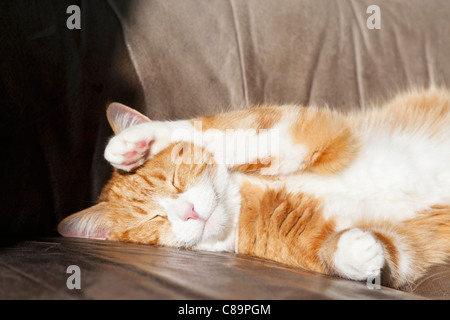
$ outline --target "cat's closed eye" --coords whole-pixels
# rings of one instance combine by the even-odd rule
[[[176,177],[176,173],[175,170],[173,176],[172,181],[172,185],[175,189],[177,193],[181,193],[182,191],[179,179]]]
[[[166,216],[161,215],[157,214],[155,215],[147,221],[161,221],[166,219]]]

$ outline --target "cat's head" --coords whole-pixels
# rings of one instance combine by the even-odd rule
[[[201,148],[189,143],[174,143],[151,158],[133,173],[126,173],[115,170],[111,178],[104,188],[96,205],[65,218],[58,226],[58,231],[64,236],[103,239],[181,247],[190,247],[224,239],[231,231],[233,216],[226,200],[231,188],[229,174],[225,167],[215,164],[211,154]]]

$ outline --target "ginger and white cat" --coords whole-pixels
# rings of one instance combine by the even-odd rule
[[[68,217],[57,227],[61,235],[133,242],[247,254],[319,272],[357,280],[364,280],[381,274],[384,285],[399,287],[415,280],[431,265],[444,262],[450,256],[450,92],[443,89],[431,88],[426,90],[413,90],[399,95],[385,105],[346,114],[327,108],[292,106],[262,106],[188,120],[172,121],[152,121],[133,110],[115,103],[109,107],[108,117],[117,135],[110,140],[105,151],[105,157],[116,169],[99,198],[98,204]]]

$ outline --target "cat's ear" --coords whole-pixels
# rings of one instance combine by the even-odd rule
[[[57,228],[58,231],[62,236],[69,237],[88,238],[105,240],[108,238],[108,234],[112,228],[111,210],[106,202],[102,202],[77,213],[70,215],[60,222]]]
[[[120,103],[114,102],[108,106],[107,111],[107,119],[115,134],[119,133],[125,129],[135,125],[151,121],[149,118],[135,110]]]

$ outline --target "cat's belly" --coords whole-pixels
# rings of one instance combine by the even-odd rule
[[[413,218],[418,213],[435,205],[450,205],[450,143],[443,141],[438,142],[399,135],[372,138],[372,141],[366,141],[366,146],[362,148],[360,154],[350,166],[338,174],[326,177],[309,174],[288,178],[286,182],[290,190],[308,193],[322,199],[324,216],[328,218],[335,218],[339,228],[345,228],[359,220],[381,219],[395,222]]]
[[[442,140],[438,142],[428,139],[406,136],[400,134],[396,136],[371,136],[371,141],[366,141],[360,152],[359,156],[345,169],[339,173],[331,176],[322,176],[314,174],[303,174],[280,177],[279,181],[243,175],[239,178],[266,188],[286,188],[287,192],[309,194],[321,200],[323,214],[328,219],[334,219],[338,229],[344,229],[361,220],[382,220],[397,222],[413,218],[420,212],[436,205],[450,205],[450,141]]]

